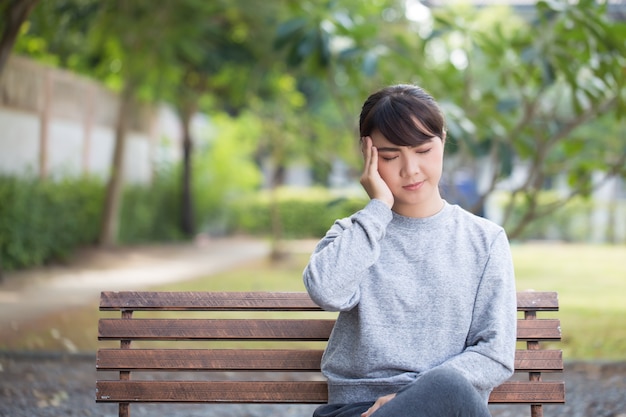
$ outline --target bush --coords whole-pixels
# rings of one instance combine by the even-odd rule
[[[62,260],[71,254],[77,247],[96,244],[99,235],[106,187],[101,180],[89,177],[67,178],[60,181],[43,181],[37,178],[19,178],[0,175],[0,266],[0,270],[13,270],[42,265],[51,261]],[[158,177],[152,185],[130,185],[125,188],[120,214],[119,243],[129,243],[156,241],[169,241],[182,238],[179,226],[179,194],[174,175],[166,174]]]
[[[5,176],[0,176],[0,244],[0,255],[3,270],[9,270],[40,265],[52,259],[62,259],[70,254],[75,247],[95,242],[99,230],[104,186],[96,179],[87,177],[74,179],[66,179],[59,182],[44,181],[34,178],[21,179]]]
[[[281,189],[276,191],[275,197],[282,227],[283,238],[321,238],[336,219],[346,217],[363,208],[367,203],[368,199],[358,196],[338,197],[327,190],[320,188],[302,190],[294,189]],[[229,219],[229,231],[256,235],[271,235],[271,204],[272,196],[269,191],[263,191],[240,199],[232,204]]]
[[[169,241],[182,239],[183,235],[180,228],[180,186],[176,182],[177,176],[170,173],[159,173],[150,186],[142,185],[130,185],[125,188],[120,215],[118,239],[119,243],[140,243],[158,241]]]

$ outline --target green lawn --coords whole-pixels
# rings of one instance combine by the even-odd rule
[[[518,290],[532,289],[537,290],[553,290],[559,293],[561,323],[563,339],[558,345],[562,348],[566,359],[583,359],[594,358],[626,360],[626,246],[563,245],[551,244],[525,244],[512,246],[515,264]]]
[[[626,247],[532,243],[512,246],[516,272],[518,290],[557,291],[559,295],[563,341],[554,345],[563,349],[565,359],[589,359],[626,360]],[[295,255],[276,266],[268,261],[257,261],[218,275],[156,288],[160,290],[189,291],[241,291],[258,290],[305,291],[300,277],[309,255]],[[68,340],[79,350],[84,351],[94,350],[97,346],[96,335],[97,319],[100,315],[95,304],[89,307],[53,315],[17,332],[10,338],[4,337],[0,344],[0,349],[65,349]],[[546,313],[542,317],[552,317],[555,313]]]

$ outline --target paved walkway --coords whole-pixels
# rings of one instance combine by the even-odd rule
[[[12,326],[68,307],[84,305],[98,299],[101,290],[122,290],[143,289],[170,282],[193,279],[226,270],[242,263],[268,256],[271,247],[267,241],[244,238],[219,238],[191,243],[106,249],[92,249],[79,251],[65,266],[54,266],[10,273],[6,273],[0,285],[0,332],[7,326]]]

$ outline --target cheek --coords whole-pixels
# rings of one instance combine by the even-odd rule
[[[379,160],[378,169],[378,171],[383,180],[388,184],[390,184],[390,182],[393,178],[393,176],[392,171],[393,173],[392,163],[383,160]]]

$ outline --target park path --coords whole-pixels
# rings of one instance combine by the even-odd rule
[[[80,250],[65,264],[37,268],[5,274],[0,285],[0,333],[7,328],[71,307],[86,305],[97,300],[101,291],[139,290],[166,283],[192,279],[220,272],[249,261],[263,258],[270,253],[270,245],[268,241],[241,237],[198,240],[194,242],[162,245]]]

